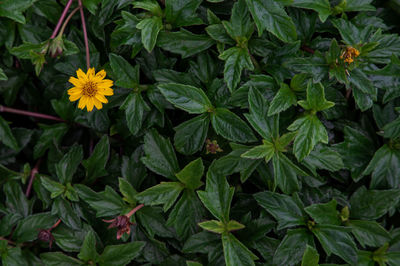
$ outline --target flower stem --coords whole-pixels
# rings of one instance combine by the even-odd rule
[[[49,227],[49,231],[50,231],[55,228],[60,224],[61,220],[62,219],[58,219],[56,223],[50,228]]]
[[[74,0],[69,0],[63,11],[62,15],[60,17],[58,22],[57,23],[56,27],[53,32],[50,38],[50,39],[54,39],[57,35],[59,28],[60,30],[61,24],[62,24],[67,13],[73,1]]]
[[[58,117],[53,116],[39,113],[21,110],[7,107],[0,105],[0,113],[3,112],[13,113],[16,114],[39,118],[51,120],[62,122],[66,122],[65,120]]]
[[[89,70],[90,66],[90,56],[88,40],[85,19],[82,2],[81,0],[78,0],[79,5],[80,9],[81,20],[82,24],[83,33],[84,37],[84,41],[86,50],[86,58],[87,70]]]
[[[313,49],[305,45],[302,45],[301,48],[302,50],[312,54],[316,53],[315,52]]]
[[[80,8],[78,7],[74,9],[69,15],[66,19],[64,23],[61,28],[59,33],[58,36],[62,36],[65,29],[65,28],[73,16]]]
[[[34,168],[32,169],[30,174],[30,178],[27,189],[26,188],[26,192],[25,194],[27,198],[31,195],[30,194],[35,176],[38,172],[40,166],[41,160],[42,159],[39,159],[36,164]]]
[[[143,206],[144,208],[144,204],[141,204],[139,205],[130,211],[126,216],[129,218],[136,212],[142,208]]]

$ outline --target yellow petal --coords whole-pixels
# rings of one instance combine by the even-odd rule
[[[94,106],[93,97],[88,97],[87,104],[87,110],[88,112],[92,111]]]
[[[107,73],[103,70],[102,70],[98,72],[95,77],[97,77],[95,78],[99,80],[99,81],[105,78],[106,74]]]
[[[95,96],[97,100],[103,103],[108,103],[108,101],[105,96],[99,93],[98,92]]]
[[[77,88],[76,87],[72,88],[67,91],[69,95],[77,94],[81,94],[82,93],[82,89],[81,88]]]
[[[74,86],[78,87],[82,87],[84,84],[78,79],[74,77],[70,77],[69,80],[69,82],[73,84]]]
[[[109,88],[105,88],[107,89],[101,89],[97,92],[100,93],[103,95],[110,96],[114,94],[113,91],[113,89]]]
[[[70,101],[73,102],[79,99],[81,96],[80,94],[73,94],[75,95],[71,95],[69,98]]]
[[[84,109],[85,106],[87,101],[86,98],[88,97],[84,96],[80,99],[78,106],[79,109]]]
[[[76,71],[78,79],[83,83],[86,83],[88,80],[86,74],[80,69],[79,69]]]
[[[103,79],[105,80],[102,80],[98,82],[97,81],[97,86],[100,88],[109,88],[113,86],[113,81],[108,79]]]
[[[95,99],[93,99],[95,107],[99,110],[102,109],[102,104],[99,100]]]
[[[88,69],[87,74],[88,80],[92,80],[94,78],[95,74],[95,69],[93,68],[89,68],[89,71]]]

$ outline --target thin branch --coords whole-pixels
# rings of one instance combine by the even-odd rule
[[[313,49],[305,45],[303,45],[302,44],[301,49],[309,53],[314,54],[315,52]]]
[[[56,37],[59,30],[69,9],[73,1],[74,0],[69,0],[63,11],[62,15],[60,17],[58,22],[57,23],[56,27],[53,32],[50,38],[50,39],[54,39]]]
[[[82,2],[81,0],[78,0],[79,5],[80,9],[80,13],[81,17],[82,27],[84,36],[84,40],[86,52],[86,58],[87,70],[89,70],[90,66],[90,56],[88,40],[85,19]]]
[[[39,113],[21,110],[13,108],[7,107],[0,105],[0,113],[3,112],[11,113],[28,116],[51,120],[62,122],[68,122],[58,117],[53,116]]]
[[[62,35],[65,29],[65,28],[73,16],[80,8],[81,7],[78,7],[74,9],[66,19],[59,33],[59,35]]]
[[[55,228],[60,224],[61,220],[62,219],[58,219],[56,223],[50,228],[49,227],[49,231],[53,230]]]
[[[144,207],[144,204],[141,204],[139,205],[133,209],[125,216],[130,217],[132,216],[132,215],[143,207]]]
[[[27,198],[31,195],[30,194],[35,176],[38,172],[41,163],[41,159],[39,159],[36,164],[34,168],[31,170],[30,177],[27,189],[25,194]]]

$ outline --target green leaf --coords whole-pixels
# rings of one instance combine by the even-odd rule
[[[166,21],[176,27],[195,25],[201,24],[203,23],[201,19],[197,17],[196,11],[202,1],[200,0],[165,0],[165,13]]]
[[[124,197],[123,200],[124,200],[131,204],[136,204],[136,200],[134,196],[138,193],[132,186],[128,181],[122,178],[119,178],[119,189],[121,193]]]
[[[130,243],[118,245],[110,245],[106,246],[103,252],[99,258],[99,265],[103,266],[110,265],[122,265],[120,266],[126,265],[129,263],[135,258],[141,254],[141,252],[145,245],[145,242],[136,241]]]
[[[322,203],[318,204],[314,204],[305,208],[304,209],[307,214],[318,224],[323,224],[340,225],[341,223],[338,212],[336,209],[337,204],[336,200],[331,200],[330,202],[323,204]]]
[[[239,230],[244,228],[246,227],[242,224],[234,220],[231,220],[226,224],[226,228],[228,232]]]
[[[364,249],[366,246],[375,247],[381,247],[386,243],[390,241],[391,237],[390,235],[381,225],[374,221],[351,220],[348,226],[352,228],[352,232],[353,234]]]
[[[349,77],[348,78],[351,85],[352,85],[359,90],[359,93],[356,89],[353,94],[355,98],[357,104],[362,111],[364,111],[372,107],[372,100],[376,100],[377,96],[377,89],[372,83],[368,77],[360,70],[356,68],[356,69],[352,70]],[[365,99],[364,100],[365,97],[369,97]]]
[[[14,213],[16,213],[23,217],[27,217],[29,212],[29,203],[19,184],[15,181],[11,181],[4,184],[3,187],[4,194],[6,197],[5,205],[8,211]]]
[[[123,103],[120,108],[124,110],[125,110],[125,114],[127,125],[131,133],[134,135],[138,134],[138,133],[142,127],[143,122],[145,113],[147,111],[148,113],[151,109],[143,99],[142,95],[140,93],[135,92],[131,93],[130,93]]]
[[[216,220],[208,220],[210,221],[205,221],[198,224],[199,226],[205,230],[215,233],[220,234],[224,233],[226,231],[224,223],[221,222]]]
[[[79,230],[82,228],[82,224],[80,218],[76,212],[76,209],[72,208],[72,207],[71,203],[64,199],[60,197],[59,197],[54,200],[52,208],[52,214],[57,216],[61,219],[63,223],[69,227],[74,229],[75,230]]]
[[[70,149],[55,166],[56,173],[58,178],[62,184],[66,184],[71,182],[74,174],[75,173],[83,158],[83,150],[81,146],[74,146],[70,148]]]
[[[313,151],[311,151],[309,155],[304,159],[302,163],[306,165],[312,171],[314,175],[317,175],[316,169],[323,169],[334,172],[334,171],[338,171],[343,168],[344,168],[344,164],[342,158],[340,154],[329,147],[320,145],[317,145]]]
[[[64,135],[65,135],[68,129],[67,125],[63,123],[59,123],[61,124],[55,124],[50,126],[46,125],[40,125],[43,130],[43,132],[39,139],[34,147],[34,158],[36,159],[42,156],[48,148],[49,149],[53,144],[54,143],[59,143]]]
[[[258,29],[259,37],[265,29],[270,32],[274,35],[281,40],[285,42],[292,42],[297,39],[297,35],[295,26],[292,20],[286,13],[284,9],[280,4],[275,1],[271,0],[246,0],[246,2]]]
[[[269,102],[257,89],[251,88],[248,94],[248,98],[250,114],[245,115],[246,118],[255,130],[266,140],[271,142],[278,137],[279,133],[279,116],[275,115],[270,117],[267,114],[270,107]]]
[[[255,265],[253,261],[259,258],[255,255],[244,245],[231,233],[223,233],[222,236],[222,241],[225,260],[226,265],[228,266],[239,265],[237,264],[246,266]]]
[[[374,11],[376,10],[374,6],[373,5],[369,5],[371,4],[373,0],[346,0],[345,10],[346,12],[365,11]]]
[[[328,109],[334,106],[334,102],[326,101],[325,97],[324,88],[322,84],[320,83],[315,84],[311,82],[309,82],[307,88],[307,99],[306,101],[302,100],[297,103],[304,108],[306,110],[311,110],[315,112],[321,111],[327,109]]]
[[[134,9],[135,8],[140,8],[146,10],[150,12],[154,15],[162,17],[162,10],[160,6],[157,2],[156,0],[137,0],[133,2]]]
[[[230,187],[225,177],[216,171],[214,162],[209,168],[207,174],[205,191],[197,191],[198,196],[204,205],[211,213],[214,217],[223,222],[229,222],[229,217],[230,207],[234,191],[234,188]]]
[[[199,158],[187,164],[179,173],[175,174],[180,182],[181,181],[188,188],[193,190],[198,188],[204,183],[200,181],[203,175],[204,171],[204,167],[203,162],[201,158]]]
[[[38,235],[38,232],[42,229],[46,229],[51,227],[58,219],[54,216],[53,216],[48,212],[44,213],[38,213],[27,217],[20,221],[13,234],[13,238],[17,240],[18,243],[21,243],[36,240]]]
[[[397,205],[399,201],[400,197],[400,190],[396,189],[386,190],[368,190],[363,186],[351,195],[350,202],[349,202],[351,207],[350,212],[350,217],[354,219],[373,220],[378,219],[387,213],[392,207]]]
[[[400,172],[400,150],[392,148],[385,144],[380,149],[376,151],[372,159],[363,173],[365,175],[371,174],[371,181],[370,188],[376,188],[384,186],[388,186],[392,188],[398,188],[400,182],[398,179]]]
[[[302,203],[297,199],[289,196],[268,191],[256,193],[254,196],[259,205],[266,209],[278,222],[278,230],[294,226],[305,225],[305,215],[302,210],[303,208]]]
[[[290,58],[282,64],[283,65],[295,71],[299,72],[303,74],[307,74],[312,73],[312,77],[314,82],[319,82],[328,75],[329,71],[329,66],[324,57],[316,51],[312,57],[304,57]]]
[[[194,114],[199,114],[207,112],[213,107],[210,101],[202,89],[188,85],[179,84],[175,83],[166,83],[158,85],[159,90],[165,97],[165,98],[175,106],[189,113]]]
[[[135,198],[140,202],[150,206],[162,204],[165,212],[173,205],[181,192],[185,188],[182,184],[178,182],[162,182],[155,186],[149,188],[135,195]]]
[[[48,252],[46,253],[41,253],[40,256],[41,259],[45,265],[54,266],[58,266],[62,265],[63,266],[67,266],[82,265],[81,261],[72,257],[65,255],[61,252]]]
[[[115,85],[120,86],[126,88],[136,88],[139,84],[139,66],[137,65],[134,67],[122,57],[118,55],[111,53],[110,52],[109,58],[111,67],[116,79]]]
[[[171,142],[167,139],[158,134],[158,133],[154,128],[145,135],[144,140],[144,150],[146,156],[141,158],[141,160],[145,166],[154,172],[158,174],[166,177],[172,180],[176,180],[175,174],[180,171],[177,159],[173,148]]]
[[[318,225],[311,230],[318,239],[328,256],[332,253],[340,257],[347,262],[351,264],[356,264],[357,260],[357,249],[355,244],[352,238],[347,232],[346,228],[338,226],[330,225]]]
[[[275,152],[275,149],[274,144],[264,140],[263,143],[263,145],[261,145],[254,147],[241,155],[241,157],[246,158],[252,159],[256,159],[265,158],[266,163],[267,162],[271,159]]]
[[[278,92],[270,104],[268,111],[268,116],[274,115],[286,110],[291,106],[293,105],[297,105],[297,99],[296,95],[290,88],[287,84],[283,83],[282,83],[280,88]]]
[[[225,51],[221,54],[219,56],[220,59],[225,61],[224,72],[224,79],[227,84],[229,89],[232,91],[236,88],[240,81],[242,72],[243,69],[254,70],[254,68],[248,49],[239,47],[232,47]]]
[[[8,78],[6,74],[4,72],[2,68],[0,68],[0,81],[4,80],[3,81],[9,80],[8,79]]]
[[[297,135],[295,139],[293,148],[296,158],[300,161],[310,154],[310,153],[314,148],[317,143],[328,143],[328,135],[326,130],[324,126],[315,114],[309,114],[298,119],[293,122],[288,128],[288,130],[293,131],[298,131]]]
[[[220,135],[229,140],[243,143],[256,141],[256,139],[254,135],[251,130],[245,122],[235,114],[229,110],[225,108],[216,108],[214,112],[211,113],[211,122],[214,129],[216,133]]]
[[[299,228],[297,229],[292,229],[287,231],[287,233],[277,248],[273,258],[273,263],[276,265],[286,265],[290,266],[297,265],[302,259],[304,253],[306,249],[307,245],[314,246],[313,236],[303,228]]]
[[[163,213],[162,208],[158,207],[148,207],[144,207],[140,209],[140,211],[135,213],[135,216],[141,226],[143,226],[147,233],[152,237],[154,237],[154,235],[158,235],[162,237],[168,237],[170,238],[174,236],[173,232],[170,228],[166,226],[166,222],[164,216],[163,218]]]
[[[205,215],[205,210],[195,192],[192,190],[185,189],[181,197],[172,209],[169,215],[166,225],[174,227],[179,238],[186,239],[197,232],[198,232],[198,223],[204,219]]]
[[[150,53],[153,49],[157,41],[157,38],[160,31],[163,27],[162,21],[160,17],[154,16],[150,18],[146,18],[140,21],[136,26],[136,28],[141,30],[141,36],[143,45],[148,52]]]
[[[86,262],[89,261],[97,261],[98,254],[96,250],[96,240],[95,235],[93,231],[89,231],[86,236],[83,243],[79,253],[78,256],[78,258]]]
[[[311,246],[307,245],[302,260],[301,266],[318,266],[319,259],[319,255],[316,249]]]
[[[278,186],[284,193],[289,194],[299,190],[299,185],[297,175],[308,176],[308,174],[306,173],[297,166],[288,158],[281,152],[279,152],[274,154],[273,159],[273,168],[275,187]]]
[[[192,56],[210,48],[215,42],[207,36],[202,34],[195,34],[182,28],[179,32],[160,32],[157,41],[157,46],[165,50],[173,53],[180,54],[182,58],[186,58]]]
[[[374,153],[374,149],[375,145],[372,139],[365,133],[363,131],[346,126],[343,131],[344,133],[344,141],[333,146],[337,150],[341,156],[345,167],[350,170],[352,178],[356,182],[362,178],[362,174],[364,170],[367,166]],[[351,153],[347,152],[351,150]]]
[[[183,154],[188,155],[194,154],[202,148],[205,142],[207,135],[210,121],[209,114],[202,114],[184,122],[173,129],[176,131],[174,138],[174,145],[177,151]]]
[[[222,22],[225,29],[232,39],[236,41],[238,44],[243,42],[247,43],[248,38],[249,40],[254,30],[254,26],[251,20],[249,11],[244,0],[238,0],[233,6],[231,13],[231,17],[230,22],[226,21]]]
[[[325,22],[331,13],[331,9],[330,4],[328,0],[298,0],[293,2],[292,6],[302,8],[315,10],[318,14],[321,21],[321,22]]]
[[[19,149],[17,140],[15,138],[12,133],[10,128],[7,122],[0,116],[0,136],[1,142],[2,142],[9,147],[14,150],[18,150]]]
[[[7,17],[19,23],[25,24],[25,18],[22,13],[23,12],[29,8],[35,1],[36,0],[5,0],[1,2],[0,11],[0,17]]]
[[[100,217],[120,215],[122,211],[127,207],[119,195],[110,187],[106,186],[104,191],[100,192],[96,192],[85,186],[80,184],[74,186],[77,191],[78,191],[79,197],[89,204],[97,212],[95,217]]]
[[[108,137],[105,134],[96,145],[90,157],[82,162],[82,163],[86,170],[86,176],[89,182],[93,181],[98,177],[99,177],[103,176],[107,174],[105,167],[109,158],[110,150],[110,145]]]
[[[57,197],[65,192],[66,188],[65,186],[55,181],[54,181],[47,177],[42,175],[43,176],[40,176],[41,183],[50,193],[51,191],[51,197],[52,199]]]
[[[400,117],[398,117],[398,118],[387,124],[383,127],[384,133],[384,137],[387,138],[395,139],[399,137],[400,135]]]

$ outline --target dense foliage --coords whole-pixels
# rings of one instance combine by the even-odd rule
[[[0,0],[0,253],[3,265],[236,265],[400,265],[400,104],[400,46],[399,27],[400,1],[338,0],[82,0]]]

